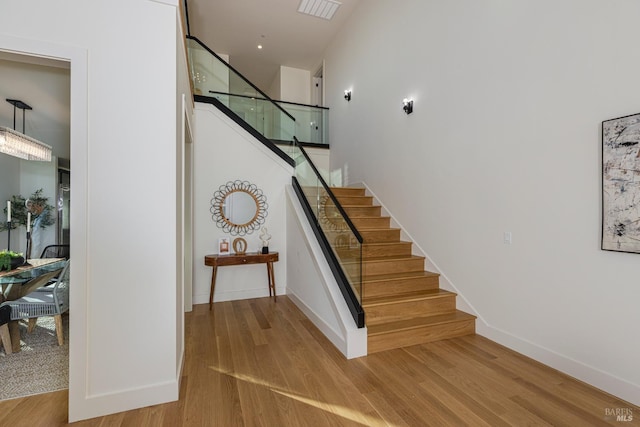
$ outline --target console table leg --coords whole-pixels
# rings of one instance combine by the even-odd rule
[[[268,262],[267,265],[269,284],[269,289],[270,297],[272,293],[272,289],[273,289],[273,293],[274,301],[275,303],[277,301],[275,284],[275,280],[273,264],[272,262]]]
[[[210,311],[212,308],[214,291],[216,278],[217,268],[217,266],[213,266],[211,284],[210,290],[209,307]]]

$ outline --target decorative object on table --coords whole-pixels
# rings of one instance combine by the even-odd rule
[[[247,244],[246,240],[240,237],[233,239],[233,247],[235,254],[242,255],[246,253],[247,245]]]
[[[12,218],[12,205],[11,201],[7,201],[7,207],[5,210],[7,217],[7,221],[6,226],[8,243],[7,241],[7,250],[10,250],[11,246],[11,240]]]
[[[7,223],[0,223],[0,231],[8,231],[8,240],[10,240],[10,231],[21,226],[27,226],[28,221],[30,225],[30,233],[28,236],[28,249],[35,248],[37,253],[43,249],[34,245],[34,241],[38,241],[42,230],[55,223],[52,212],[55,212],[54,206],[48,204],[49,197],[44,197],[42,188],[33,192],[31,196],[27,199],[19,195],[13,195],[11,201],[7,201],[7,207],[3,209],[7,216]],[[27,251],[24,258],[31,259],[31,254]],[[10,243],[6,248],[10,250]],[[29,213],[31,214],[29,219]]]
[[[636,114],[618,118],[602,121],[602,189],[603,193],[602,206],[603,211],[602,220],[602,249],[623,252],[640,253],[640,220],[637,213],[640,208],[640,135],[640,114]]]
[[[269,240],[270,240],[272,236],[268,233],[267,227],[263,227],[260,233],[260,239],[262,242],[262,251],[261,249],[262,254],[268,254],[269,252]]]
[[[23,264],[25,260],[22,254],[18,253],[8,250],[0,251],[0,271],[6,270],[7,271],[12,270]]]
[[[229,254],[230,252],[230,243],[229,238],[224,237],[219,239],[218,244],[219,248],[218,253],[222,255],[225,254]]]
[[[234,236],[242,236],[253,233],[256,230],[265,222],[268,206],[266,197],[260,189],[256,185],[246,181],[235,180],[237,181],[230,181],[225,184],[220,186],[211,200],[211,206],[210,210],[213,219],[218,227]]]

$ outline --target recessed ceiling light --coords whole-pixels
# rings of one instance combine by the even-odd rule
[[[299,5],[298,12],[299,12],[313,16],[323,18],[329,20],[333,17],[338,8],[342,3],[338,1],[334,0],[301,0],[300,7]]]
[[[258,45],[257,46],[258,49],[262,49],[264,47],[260,44]]]

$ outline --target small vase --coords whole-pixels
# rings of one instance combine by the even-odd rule
[[[262,249],[262,254],[268,254],[269,252],[269,247],[267,246],[263,246]]]

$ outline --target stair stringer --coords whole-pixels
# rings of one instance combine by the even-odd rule
[[[352,316],[314,233],[309,223],[292,185],[287,185],[287,262],[287,295],[329,340],[333,345],[349,359],[367,355],[367,327],[358,328]]]
[[[456,303],[458,309],[467,313],[475,315],[484,325],[487,322],[482,318],[471,304],[449,279],[446,275],[435,263],[417,242],[402,225],[365,182],[349,185],[352,187],[364,187],[366,194],[374,198],[374,203],[382,207],[382,215],[390,217],[392,227],[401,229],[401,240],[410,241],[413,243],[412,248],[412,254],[425,257],[425,269],[440,275],[439,280],[440,288],[457,294]]]

